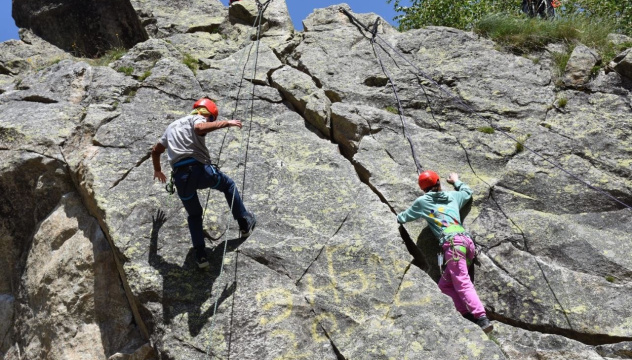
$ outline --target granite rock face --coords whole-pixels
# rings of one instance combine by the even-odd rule
[[[9,270],[0,277],[0,353],[7,359],[38,358],[179,359],[485,359],[592,359],[631,358],[632,325],[632,260],[628,203],[632,203],[632,88],[621,71],[592,74],[580,86],[556,89],[550,70],[525,58],[497,51],[493,42],[456,29],[433,27],[401,33],[383,21],[378,22],[376,39],[339,10],[347,4],[316,10],[304,21],[305,32],[295,33],[284,1],[274,0],[264,17],[260,44],[254,42],[252,25],[257,9],[255,1],[243,0],[227,8],[217,1],[185,5],[175,2],[132,2],[152,39],[136,44],[125,55],[105,66],[66,55],[58,61],[43,60],[39,70],[21,62],[33,50],[27,42],[4,43],[0,62],[0,181],[3,187],[0,227],[0,266]],[[196,267],[182,203],[152,179],[151,149],[170,122],[187,114],[193,102],[203,95],[216,100],[222,119],[241,119],[245,126],[212,132],[205,137],[214,162],[236,182],[248,209],[257,214],[257,228],[248,239],[241,238],[222,193],[201,191],[210,267],[203,272]],[[474,275],[476,288],[497,330],[489,337],[455,311],[452,301],[438,290],[437,243],[422,220],[399,227],[394,218],[420,195],[414,153],[422,169],[433,169],[443,177],[454,171],[474,189],[474,199],[463,211],[464,223],[482,249]],[[375,24],[376,14],[356,14],[363,24]],[[197,10],[213,15],[191,22]],[[562,97],[568,100],[564,107],[554,106]],[[163,155],[162,169],[170,169]]]
[[[144,29],[149,36],[155,38],[164,38],[174,34],[215,31],[224,20],[227,14],[227,8],[218,0],[197,0],[184,2],[177,0],[131,0],[127,3],[132,6],[141,22]]]
[[[29,340],[22,345],[25,358],[38,358],[57,359],[104,358],[121,351],[132,352],[142,346],[144,342],[134,322],[124,290],[118,278],[118,272],[108,243],[96,220],[88,214],[77,193],[68,193],[62,197],[59,205],[36,229],[23,276],[25,296],[23,305],[32,310],[22,315],[17,324],[18,333]]]
[[[613,69],[623,76],[631,80],[632,80],[632,49],[628,49],[618,55],[613,61],[615,65]]]
[[[147,35],[136,12],[128,0],[106,1],[92,1],[70,0],[51,1],[29,0],[14,0],[12,14],[18,27],[29,29],[40,37],[62,49],[75,55],[92,57],[103,55],[107,50],[118,47],[130,48],[137,43],[148,39]]]
[[[574,48],[566,65],[564,79],[564,84],[568,87],[579,88],[583,88],[585,84],[589,82],[596,66],[600,64],[602,60],[600,55],[594,50],[580,44]]]

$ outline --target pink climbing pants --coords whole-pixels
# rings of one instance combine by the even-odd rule
[[[443,243],[444,260],[447,264],[438,284],[441,291],[452,298],[456,308],[459,313],[464,314],[469,312],[477,319],[486,315],[484,308],[477,294],[469,275],[465,254],[454,250],[450,242]],[[467,258],[471,260],[475,254],[475,247],[473,241],[468,237],[464,235],[455,235],[453,241],[455,247],[464,246],[466,249]]]

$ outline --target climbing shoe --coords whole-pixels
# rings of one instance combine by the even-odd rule
[[[209,263],[205,248],[197,248],[199,249],[195,249],[195,256],[196,262],[199,268],[205,268],[209,266]]]
[[[486,333],[488,333],[492,331],[493,330],[493,326],[487,317],[484,316],[477,319],[476,320],[476,324]]]
[[[245,238],[249,237],[252,233],[256,225],[256,218],[254,214],[253,213],[249,213],[249,215],[245,217],[246,222],[246,226],[241,229],[241,238]]]

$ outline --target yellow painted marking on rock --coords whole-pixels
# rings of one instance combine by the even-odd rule
[[[315,342],[320,343],[329,341],[327,337],[323,336],[318,333],[318,327],[322,321],[329,321],[331,324],[331,328],[328,328],[327,331],[330,335],[338,331],[337,321],[334,315],[329,313],[323,313],[316,316],[313,320],[311,329],[312,333],[312,337]]]
[[[279,315],[270,318],[262,317],[260,321],[261,325],[273,324],[278,323],[286,319],[291,315],[293,308],[293,298],[292,294],[289,290],[281,288],[275,288],[262,291],[257,293],[256,298],[258,305],[266,312],[276,307],[285,307],[285,310]]]

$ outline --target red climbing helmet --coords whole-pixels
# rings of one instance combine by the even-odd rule
[[[436,185],[439,181],[440,178],[438,174],[433,171],[429,170],[426,170],[420,174],[418,179],[418,183],[421,189],[426,192]]]
[[[199,107],[203,107],[205,108],[212,114],[213,118],[212,120],[216,120],[218,116],[218,109],[215,103],[211,100],[207,98],[202,98],[197,101],[196,101],[193,106],[193,110]]]

